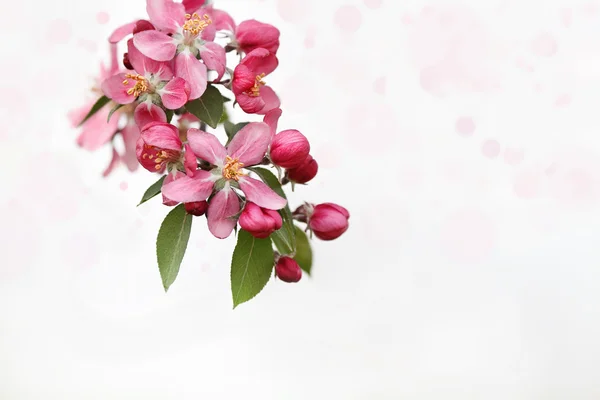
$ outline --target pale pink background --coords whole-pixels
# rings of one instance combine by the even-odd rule
[[[399,1],[395,0],[216,0],[239,21],[254,17],[282,29],[281,66],[267,81],[281,93],[285,111],[279,127],[300,129],[310,140],[321,170],[317,181],[294,192],[291,203],[336,201],[351,211],[351,228],[341,240],[331,243],[315,242],[314,277],[293,286],[274,281],[253,301],[231,312],[228,265],[234,238],[222,242],[209,236],[203,219],[197,219],[179,280],[165,296],[155,263],[154,242],[158,227],[167,210],[156,201],[136,209],[137,200],[155,177],[143,170],[132,176],[122,167],[106,181],[100,177],[110,152],[88,153],[76,148],[65,114],[83,101],[107,49],[104,39],[118,25],[145,15],[143,0],[12,2],[0,14],[2,41],[0,132],[2,163],[0,298],[0,399],[287,399],[563,399],[592,400],[600,397],[600,138],[600,1],[542,0]]]

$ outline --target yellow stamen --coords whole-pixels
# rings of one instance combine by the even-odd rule
[[[245,165],[237,159],[230,158],[232,157],[226,156],[226,163],[223,168],[223,176],[225,179],[238,181],[241,177],[245,175],[240,169]]]
[[[127,95],[133,95],[137,97],[143,93],[147,92],[149,88],[147,79],[142,76],[138,74],[127,74],[126,77],[127,78],[135,80],[136,82],[135,86],[127,90]],[[123,81],[123,85],[128,85],[129,81],[127,79]]]
[[[162,169],[161,168],[161,165],[157,164],[156,166],[155,164],[155,169],[158,170]]]
[[[254,85],[250,90],[248,94],[253,97],[258,97],[260,94],[260,87],[265,85],[266,83],[262,79],[266,76],[263,72],[262,74],[256,76]]]
[[[202,31],[212,23],[212,21],[208,15],[206,14],[201,17],[197,13],[191,14],[185,14],[186,21],[183,26],[183,30],[195,36],[199,35]]]

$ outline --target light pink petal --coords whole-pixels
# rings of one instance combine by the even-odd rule
[[[109,77],[118,73],[120,69],[120,65],[117,56],[117,44],[110,44],[110,57],[111,61],[108,69],[102,71],[100,77],[101,75],[101,81]]]
[[[92,101],[79,108],[72,110],[68,112],[68,118],[70,122],[72,127],[77,127],[83,120],[87,115],[95,103],[95,101]]]
[[[178,179],[180,179],[186,176],[185,174],[179,171],[177,171],[174,175],[170,173],[166,175],[166,177],[164,181],[161,189],[163,201],[163,205],[169,206],[170,207],[175,206],[180,203],[171,199],[164,195],[164,187],[174,181]]]
[[[189,14],[193,14],[195,12],[204,5],[204,4],[206,0],[183,0],[182,3],[183,4],[185,8],[185,12]]]
[[[261,207],[273,210],[278,210],[284,208],[287,203],[287,200],[283,198],[273,191],[271,188],[261,181],[246,176],[241,178],[239,181],[240,188],[246,196],[247,200],[252,202]]]
[[[278,97],[271,87],[267,86],[263,86],[260,90],[260,96],[265,103],[263,108],[257,113],[262,115],[280,107],[281,105],[280,99]]]
[[[237,159],[247,167],[258,164],[263,160],[270,142],[270,129],[268,125],[262,122],[253,122],[242,128],[234,137],[227,148],[227,152],[232,158]]]
[[[227,12],[210,7],[207,12],[210,16],[217,31],[218,30],[222,30],[231,32],[235,32],[236,28],[236,25],[233,19]]]
[[[182,143],[179,137],[179,132],[178,128],[168,123],[152,122],[144,127],[144,128],[141,132],[141,136],[144,142],[148,145],[163,149],[181,151]]]
[[[220,81],[225,72],[226,68],[226,56],[225,49],[221,46],[216,43],[212,42],[206,42],[200,50],[200,56],[205,65],[210,70],[216,71],[218,75],[215,81]]]
[[[174,33],[184,22],[186,13],[184,5],[180,3],[176,3],[171,0],[147,0],[147,5],[146,9],[152,23],[159,29],[167,32],[168,33]]]
[[[127,41],[128,51],[128,58],[135,71],[139,74],[144,75],[148,72],[151,73],[155,73],[161,69],[163,63],[151,59],[142,54],[139,50],[134,44],[133,38]]]
[[[122,134],[125,149],[124,153],[121,157],[121,159],[125,164],[129,170],[133,172],[138,168],[139,164],[137,160],[136,151],[136,143],[140,136],[140,131],[135,123],[128,123],[121,131],[121,136]]]
[[[119,165],[120,161],[120,157],[118,153],[114,147],[113,146],[112,153],[112,157],[110,162],[106,169],[103,171],[102,176],[106,178],[106,177],[110,175],[115,168]]]
[[[265,107],[265,103],[261,96],[251,96],[245,93],[241,93],[236,96],[236,100],[244,112],[248,114],[256,114],[261,112]]]
[[[177,55],[175,59],[175,75],[186,80],[190,86],[190,92],[189,99],[192,100],[199,98],[205,92],[207,85],[207,73],[206,66],[200,61],[193,56],[190,52],[187,50]]]
[[[282,111],[279,107],[268,112],[264,115],[263,122],[267,124],[270,128],[271,135],[271,139],[274,137],[277,132],[278,122],[282,114]]]
[[[135,34],[133,38],[133,42],[138,50],[146,56],[157,61],[171,61],[176,54],[177,46],[171,37],[163,33],[156,30],[147,30],[142,32]]]
[[[108,116],[110,109],[107,105],[87,120],[82,126],[82,131],[77,140],[78,145],[87,150],[92,151],[96,150],[108,142],[117,131],[119,119],[117,116],[113,116],[110,121],[107,122]]]
[[[161,122],[166,123],[167,121],[166,115],[163,109],[156,105],[150,102],[144,102],[139,104],[136,108],[134,112],[134,118],[136,123],[140,130],[144,128],[148,124],[152,122]]]
[[[225,147],[221,144],[215,135],[193,128],[188,129],[187,137],[188,141],[195,155],[200,158],[214,165],[222,166],[227,154]]]
[[[210,200],[207,216],[209,231],[216,237],[222,239],[226,238],[230,235],[237,223],[235,217],[240,210],[240,203],[237,195],[231,188],[227,187],[215,194],[215,196]]]
[[[187,176],[193,177],[198,168],[197,158],[189,144],[184,145],[185,150],[184,159],[184,167],[186,171]]]
[[[130,23],[123,25],[119,27],[110,35],[109,40],[110,43],[115,44],[119,42],[129,35],[132,34],[137,21],[135,21]]]
[[[127,93],[127,91],[135,86],[135,81],[132,79],[127,79],[126,74],[122,73],[113,76],[107,79],[102,83],[101,87],[103,92],[107,97],[120,104],[129,104],[135,101],[136,97]],[[127,84],[123,83],[127,80]]]
[[[195,172],[193,177],[185,176],[170,183],[162,186],[162,192],[166,197],[175,201],[185,203],[189,202],[204,201],[209,197],[212,192],[214,184],[214,179],[212,174],[207,171],[199,170]]]
[[[258,48],[247,54],[247,56],[241,61],[241,65],[245,65],[247,67],[257,75],[264,73],[266,75],[268,75],[276,69],[278,65],[278,60],[274,53],[272,53],[267,50],[263,48]]]
[[[158,92],[162,100],[163,104],[167,109],[174,110],[178,109],[185,105],[188,100],[188,96],[190,93],[190,88],[188,83],[182,78],[177,77],[173,79],[166,84],[164,88],[160,89]]]

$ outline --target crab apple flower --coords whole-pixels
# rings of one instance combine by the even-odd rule
[[[185,203],[184,206],[187,213],[196,216],[201,216],[205,214],[208,208],[208,203],[205,201],[200,201],[202,202],[197,202]]]
[[[308,224],[310,228],[319,239],[328,241],[336,239],[342,235],[349,228],[348,220],[350,216],[348,210],[338,205],[331,203],[324,203],[314,206],[314,209],[308,211]]]
[[[179,135],[178,128],[170,124],[161,122],[153,122],[146,125],[142,131],[136,146],[136,154],[139,162],[147,171],[162,173],[166,170],[175,171],[181,167],[185,168],[188,175],[193,175],[197,167],[197,164],[195,156],[187,144],[185,147],[185,154],[182,150],[183,145]],[[184,179],[185,178],[174,179],[175,182]],[[168,196],[166,197],[172,200],[178,200]]]
[[[207,80],[207,69],[217,71],[217,81],[225,74],[226,64],[225,49],[212,41],[215,32],[209,33],[207,38],[203,34],[213,22],[209,15],[190,14],[186,13],[186,6],[180,3],[176,3],[171,0],[147,0],[147,11],[151,21],[157,30],[147,30],[135,34],[133,39],[136,47],[146,56],[157,61],[166,62],[175,59],[175,75],[186,80],[191,88],[190,99],[197,99],[205,92]],[[198,56],[203,60],[199,61]]]
[[[245,196],[247,201],[255,203],[257,206],[271,210],[279,210],[287,204],[286,200],[278,195],[263,182],[250,177],[243,172],[243,167],[250,167],[261,163],[266,153],[270,140],[270,131],[267,124],[259,122],[255,122],[247,125],[238,132],[227,147],[223,146],[214,135],[197,129],[190,129],[187,134],[188,143],[194,154],[199,158],[215,166],[211,171],[197,170],[191,175],[178,179],[163,187],[163,193],[169,198],[183,203],[207,200],[215,188],[217,191],[210,201],[207,215],[209,231],[216,237],[223,239],[230,235],[237,223],[236,217],[240,210],[240,200],[233,188],[239,188]]]
[[[248,232],[254,237],[263,239],[268,237],[274,232],[282,227],[282,219],[280,215],[277,211],[262,208],[251,202],[247,202],[242,213],[241,214],[239,220],[240,227]]]
[[[275,272],[277,277],[281,280],[288,283],[295,283],[301,280],[302,276],[302,271],[300,267],[297,262],[293,259],[289,257],[283,257],[279,258],[275,267]]]
[[[271,110],[279,108],[280,104],[280,100],[272,89],[265,83],[263,79],[277,68],[278,62],[276,55],[263,48],[258,48],[249,53],[234,70],[232,82],[232,89],[237,101],[244,112],[251,114],[266,114]]]
[[[249,53],[258,48],[263,48],[274,54],[276,54],[280,44],[280,31],[274,26],[254,20],[248,20],[240,23],[235,32],[235,38],[233,41],[232,46],[245,53]]]
[[[162,104],[165,108],[173,110],[180,108],[187,102],[190,91],[189,86],[184,79],[173,77],[173,73],[167,65],[150,59],[141,54],[130,39],[128,43],[128,59],[136,73],[119,73],[105,80],[102,85],[102,89],[105,95],[120,104],[130,104],[137,100],[141,104],[137,107],[144,106],[149,109],[159,107],[155,104]],[[160,113],[156,110],[150,113]]]
[[[274,164],[284,168],[296,168],[302,164],[309,154],[310,150],[310,144],[304,135],[296,130],[285,130],[275,135],[270,147],[270,158]]]
[[[295,183],[304,184],[310,181],[317,175],[318,171],[318,164],[316,160],[309,154],[303,162],[297,167],[290,169],[286,170],[286,175],[287,179]]]

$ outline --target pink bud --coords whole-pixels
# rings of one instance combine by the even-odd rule
[[[239,49],[246,53],[248,53],[257,48],[263,48],[274,54],[277,52],[280,44],[279,40],[280,36],[280,31],[274,26],[254,20],[248,20],[240,23],[236,30],[236,39]]]
[[[241,228],[247,231],[255,237],[263,239],[269,237],[270,234],[282,227],[282,219],[280,215],[277,211],[262,208],[251,202],[247,202],[243,211],[240,216],[239,221]]]
[[[348,220],[350,216],[348,211],[344,207],[331,203],[326,203],[315,206],[312,214],[309,219],[309,226],[318,238],[324,240],[334,240],[343,234],[348,228]]]
[[[309,155],[310,145],[306,137],[296,130],[285,130],[275,135],[271,144],[270,156],[274,164],[287,169],[299,167]]]
[[[199,201],[201,202],[197,202],[185,203],[184,206],[187,213],[196,216],[201,216],[205,214],[208,208],[208,204],[207,201]]]
[[[135,25],[133,31],[134,35],[140,32],[146,31],[149,30],[154,30],[155,28],[153,24],[149,21],[145,20],[138,20]]]
[[[129,70],[133,70],[134,69],[130,62],[128,53],[124,53],[123,58],[123,64],[125,68]]]
[[[309,154],[300,166],[287,170],[287,178],[293,182],[302,184],[306,183],[310,181],[317,175],[318,169],[318,164],[316,160]]]
[[[289,257],[281,257],[278,261],[275,267],[275,271],[278,278],[285,282],[294,283],[300,281],[302,275],[302,271],[300,267],[295,260]]]

